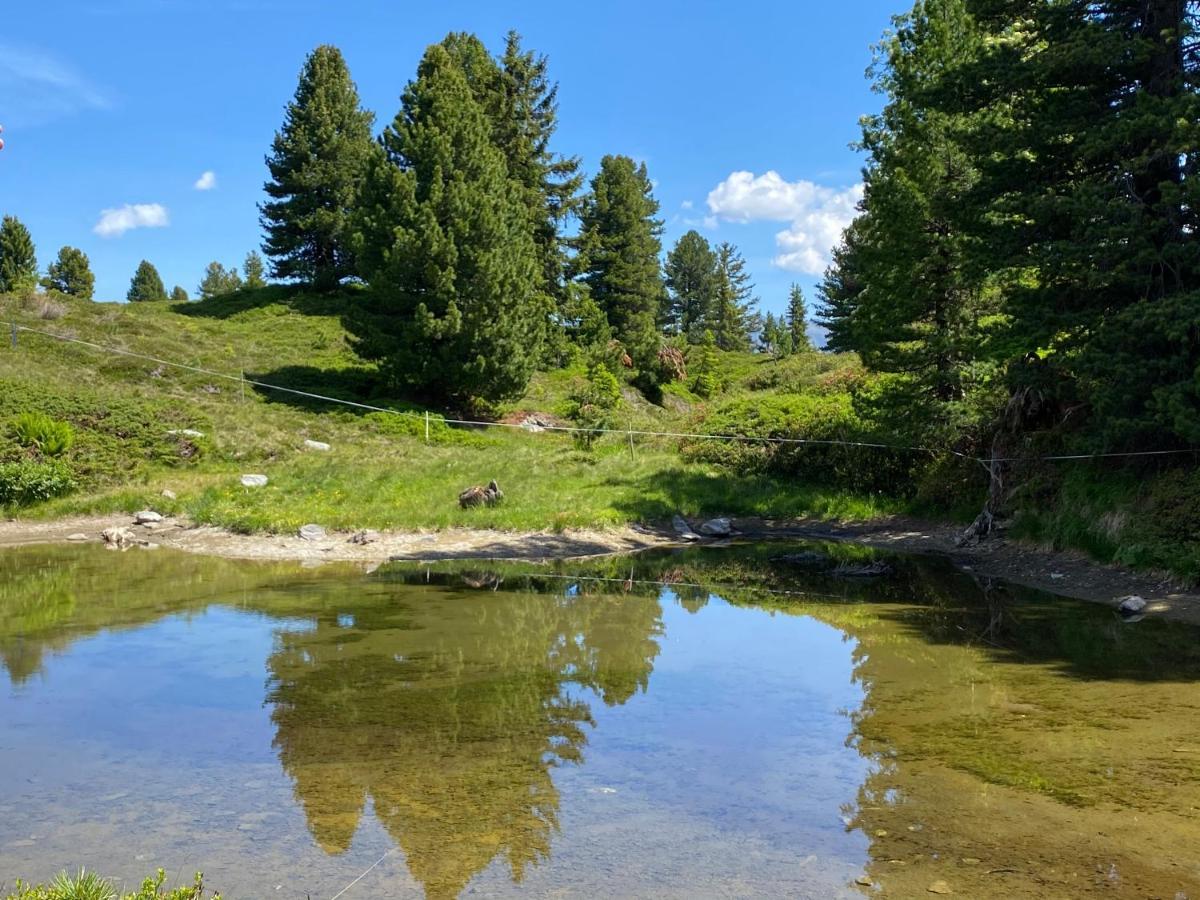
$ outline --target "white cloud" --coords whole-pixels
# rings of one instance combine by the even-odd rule
[[[130,230],[141,228],[156,228],[169,226],[168,210],[160,204],[127,204],[119,208],[102,210],[99,220],[93,229],[94,233],[105,238],[118,237]]]
[[[745,170],[733,173],[709,193],[707,203],[713,219],[742,223],[761,221],[788,221],[791,226],[775,235],[779,251],[772,263],[779,268],[819,276],[830,263],[830,253],[856,214],[856,207],[863,194],[862,184],[840,190],[804,180],[789,183],[774,171],[768,171],[759,177]]]
[[[684,200],[681,204],[681,208],[685,210],[692,210],[694,205],[692,200]]]
[[[34,126],[90,109],[108,109],[112,104],[105,92],[90,82],[68,65],[39,50],[0,44],[0,94],[5,100],[5,122],[11,126]]]
[[[200,191],[206,191],[214,189],[217,185],[217,180],[215,172],[206,169],[194,184],[194,189]]]

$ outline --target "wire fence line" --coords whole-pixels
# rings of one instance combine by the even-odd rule
[[[995,464],[1040,461],[1070,461],[1200,454],[1200,448],[1079,454],[997,457],[979,457],[952,449],[863,441],[645,430],[641,429],[591,428],[547,424],[534,427],[521,423],[494,422],[438,416],[437,421],[449,425],[484,428],[504,428],[532,432],[538,431],[594,435],[610,434],[634,437],[653,437],[686,440],[707,440],[758,444],[828,446],[875,449],[936,455],[945,454],[989,467]],[[429,425],[430,414],[388,408],[245,378],[244,372],[236,375],[178,362],[14,323],[11,327],[12,348],[16,349],[18,333],[24,332],[90,348],[99,352],[136,359],[233,382],[258,388],[352,408],[423,420]]]

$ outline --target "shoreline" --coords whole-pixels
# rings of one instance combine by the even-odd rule
[[[370,543],[351,543],[351,533],[331,532],[314,541],[294,535],[238,534],[218,527],[197,525],[173,517],[149,527],[133,525],[131,515],[117,514],[44,521],[0,521],[0,549],[41,544],[100,543],[103,529],[125,526],[141,545],[233,559],[306,563],[345,562],[376,564],[392,561],[437,561],[459,559],[540,561],[620,554],[685,545],[668,526],[628,526],[607,530],[513,533],[482,529],[453,529],[423,532],[373,532]],[[1200,593],[1185,589],[1168,577],[1102,564],[1073,551],[1055,551],[995,536],[966,548],[954,545],[963,528],[896,517],[872,522],[838,523],[820,520],[733,519],[738,539],[766,541],[837,541],[902,553],[940,556],[974,577],[994,578],[1053,594],[1115,607],[1121,598],[1135,593],[1149,601],[1148,616],[1200,626]]]

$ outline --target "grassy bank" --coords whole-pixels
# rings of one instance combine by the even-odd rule
[[[128,512],[148,507],[245,532],[286,532],[312,521],[330,528],[432,529],[466,526],[535,531],[665,520],[673,514],[869,519],[896,512],[936,519],[969,522],[982,504],[984,485],[975,463],[924,470],[918,492],[898,492],[922,458],[866,448],[807,446],[785,447],[640,436],[609,435],[585,452],[566,434],[510,428],[451,428],[441,420],[448,410],[432,409],[429,439],[425,436],[425,407],[394,395],[354,353],[340,318],[355,293],[316,298],[277,287],[191,304],[105,304],[43,297],[0,297],[0,316],[19,325],[231,376],[232,380],[21,331],[15,348],[0,348],[0,466],[27,462],[32,452],[17,440],[10,425],[21,412],[38,411],[72,424],[76,440],[62,459],[73,475],[76,490],[46,502],[3,508],[10,515],[46,518],[70,514]],[[1015,535],[1046,545],[1084,550],[1099,559],[1200,579],[1200,478],[1191,469],[1139,470],[1068,462],[1031,475],[1015,497]],[[700,398],[689,381],[672,383],[654,403],[626,383],[616,422],[632,430],[838,439],[860,433],[850,396],[865,377],[853,357],[805,352],[781,361],[750,353],[717,355],[717,394]],[[510,426],[531,414],[565,423],[571,396],[586,379],[583,365],[536,374],[524,397],[499,411]],[[458,509],[457,492],[495,478],[507,496],[497,508]],[[242,371],[247,379],[381,407],[396,413],[373,412],[238,383]],[[266,488],[244,488],[240,475],[267,474]],[[309,449],[306,439],[330,444],[329,452]]]

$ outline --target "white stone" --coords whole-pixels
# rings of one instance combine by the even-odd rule
[[[706,536],[721,537],[728,537],[732,532],[732,521],[727,517],[721,517],[704,522],[699,528],[699,533]]]
[[[160,513],[150,510],[143,510],[135,513],[135,524],[144,525],[158,523],[162,521],[163,517]]]
[[[262,487],[268,485],[268,476],[260,474],[245,474],[241,476],[241,485],[248,487]]]
[[[76,542],[87,541],[89,538],[87,534],[81,533],[73,533],[67,537],[68,541]]]
[[[306,524],[299,529],[298,533],[301,538],[305,540],[312,541],[323,540],[326,536],[326,530],[321,526],[317,524]]]
[[[183,436],[195,438],[201,438],[205,436],[203,432],[192,429],[178,429],[168,431],[167,434],[175,436]]]
[[[161,492],[161,496],[167,499],[174,500],[178,498],[175,492],[169,489],[165,489]]]
[[[311,450],[325,452],[329,452],[331,449],[331,445],[327,443],[313,440],[305,440],[304,443],[305,448]]]

